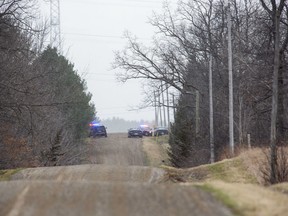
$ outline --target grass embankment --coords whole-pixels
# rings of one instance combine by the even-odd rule
[[[143,140],[143,149],[145,153],[147,161],[147,165],[151,166],[158,167],[162,165],[169,165],[169,161],[167,151],[169,146],[168,143],[168,136],[161,136],[157,137],[145,137]]]
[[[257,149],[244,152],[239,156],[232,159],[228,159],[212,164],[204,165],[187,169],[179,169],[168,167],[164,167],[168,173],[168,179],[173,182],[179,182],[193,186],[199,187],[204,190],[210,193],[225,205],[230,208],[235,215],[246,216],[272,216],[274,215],[283,216],[288,214],[288,183],[284,183],[271,186],[263,186],[260,168],[263,164],[263,159],[265,159],[263,151]]]
[[[248,171],[248,167],[246,167],[244,163],[242,158],[238,157],[234,159],[227,159],[213,164],[203,165],[197,167],[186,169],[178,169],[170,167],[163,167],[168,171],[169,179],[173,181],[194,182],[201,182],[218,181],[218,180],[230,183],[248,183],[257,184],[257,178],[253,174]]]
[[[271,186],[264,186],[262,175],[260,169],[266,159],[264,151],[260,149],[256,149],[244,152],[237,157],[231,159],[227,159],[213,164],[204,165],[187,169],[179,169],[171,167],[166,163],[162,163],[168,161],[167,149],[169,148],[167,137],[150,137],[143,140],[143,147],[145,152],[150,166],[162,166],[167,172],[167,182],[171,182],[189,185],[193,187],[198,187],[212,195],[226,206],[237,216],[283,216],[288,214],[288,183],[284,183]]]
[[[10,177],[23,169],[19,168],[17,169],[1,170],[0,171],[0,181],[8,181],[12,178]]]

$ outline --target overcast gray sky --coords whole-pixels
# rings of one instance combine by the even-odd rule
[[[63,51],[70,61],[73,62],[80,75],[87,81],[88,91],[93,94],[92,100],[95,104],[98,115],[101,119],[106,119],[114,116],[130,120],[154,120],[154,112],[153,108],[136,111],[129,111],[141,103],[143,99],[141,88],[141,84],[136,80],[123,84],[116,81],[115,73],[120,71],[115,70],[111,70],[111,64],[114,59],[114,51],[121,50],[125,47],[126,41],[123,37],[124,32],[128,31],[135,35],[144,43],[149,43],[155,29],[147,22],[152,15],[153,11],[160,13],[162,10],[163,0],[60,0],[61,12],[61,28],[63,43]],[[45,3],[42,7],[48,16],[49,13],[49,3]],[[170,0],[173,6],[179,0]]]

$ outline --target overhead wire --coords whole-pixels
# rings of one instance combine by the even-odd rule
[[[137,3],[148,4],[146,3],[152,4],[150,3],[155,4],[161,4],[165,2],[166,1],[160,1],[144,0],[123,0],[119,2],[119,0],[117,1],[110,0],[110,1],[104,0],[106,1],[101,0],[97,1],[93,0],[63,0],[65,1],[81,3],[98,4],[106,3],[110,4],[114,4],[115,3],[120,5],[124,3]],[[170,1],[170,2],[168,3],[173,4],[175,3]]]
[[[107,0],[104,1],[102,0],[97,1],[93,0],[61,0],[67,3],[72,3],[70,2],[82,4],[84,3],[93,4],[104,4],[116,6],[120,6],[137,7],[143,7],[143,4],[157,4],[163,3],[166,1],[162,1],[142,0],[122,0],[121,2],[117,1],[118,2],[111,0],[107,2]],[[126,38],[122,36],[109,35],[93,34],[87,33],[67,32],[61,32],[62,35],[67,35],[87,37],[103,38],[108,39],[106,38],[113,39],[118,39],[125,40]],[[136,39],[143,40],[151,40],[151,38],[143,38],[139,37]],[[168,3],[172,4],[176,4],[176,2],[171,2],[171,1]],[[137,5],[133,4],[135,3],[139,5]],[[151,6],[153,5],[150,6],[154,8],[156,7]],[[46,2],[49,2],[47,1],[43,0]],[[129,5],[125,4],[128,3]],[[112,41],[107,41],[110,42]],[[178,0],[174,0],[176,1]]]
[[[120,1],[106,0],[93,1],[89,0],[61,0],[66,6],[68,3],[87,4],[100,5],[128,7],[135,8],[158,8],[162,7],[162,3],[165,1],[141,0],[124,0]],[[69,35],[79,37],[84,37],[99,38],[115,40],[125,40],[126,38],[122,36],[113,35],[109,35],[93,34],[87,33],[67,32],[63,32],[60,34],[64,35],[69,36]],[[112,79],[109,78],[111,77],[105,77],[106,79],[103,79],[104,77],[99,79],[94,78],[93,75],[100,75],[96,73],[87,73],[88,77],[91,74],[93,78],[90,77],[89,80],[96,80],[100,82],[110,82],[111,84]],[[105,113],[109,115],[124,114],[129,113],[137,111],[138,110],[130,110],[128,111],[116,113]],[[143,40],[152,40],[149,38],[138,38],[136,39]],[[173,4],[177,3],[175,2],[176,3],[171,3]],[[125,108],[127,107],[122,107]]]
[[[136,8],[138,7],[145,8],[155,8],[156,6],[161,9],[165,1],[155,1],[137,0],[130,0],[114,1],[109,0],[111,1],[104,0],[106,1],[101,0],[97,1],[83,0],[65,0],[63,1],[68,3],[85,4],[103,5],[112,6],[128,7],[132,7]],[[176,5],[178,2],[178,0],[171,0],[173,1],[168,1],[168,4],[172,5]]]
[[[64,32],[60,34],[67,35],[73,35],[78,36],[91,37],[106,38],[118,39],[122,39],[124,40],[127,38],[122,36],[108,35],[95,34],[81,33],[68,32]],[[150,38],[147,38],[137,37],[137,39],[144,40],[150,40]]]

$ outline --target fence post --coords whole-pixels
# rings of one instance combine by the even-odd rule
[[[249,134],[247,134],[248,146],[249,149],[251,149],[251,135]]]

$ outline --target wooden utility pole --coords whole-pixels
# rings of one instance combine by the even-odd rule
[[[158,90],[158,109],[160,117],[160,121],[158,126],[162,126],[163,121],[162,118],[161,103],[160,99],[161,95],[160,90]]]
[[[158,117],[157,104],[157,100],[156,93],[154,90],[154,100],[155,114],[155,127],[158,127]]]
[[[170,129],[170,115],[169,104],[170,106],[169,99],[169,95],[168,84],[166,84],[166,92],[167,106],[167,128]]]
[[[199,135],[200,127],[200,112],[199,114],[200,108],[200,95],[198,90],[196,90],[196,101],[195,114],[196,112],[195,119],[195,131],[196,139]]]
[[[176,109],[175,100],[175,96],[176,95],[172,94],[172,98],[173,108],[173,117],[175,121]]]
[[[166,117],[165,104],[165,100],[163,88],[162,81],[161,83],[161,91],[162,97],[163,111],[164,122],[163,126],[166,127]]]
[[[215,162],[214,144],[214,123],[213,106],[213,81],[212,83],[213,76],[212,72],[213,57],[211,53],[210,52],[209,69],[209,110],[210,128],[210,162],[213,163]]]
[[[232,156],[234,155],[234,124],[233,105],[233,82],[232,63],[232,48],[231,29],[231,13],[230,4],[229,0],[228,1],[227,14],[228,12],[227,18],[228,38],[228,60],[229,80],[229,143]]]

